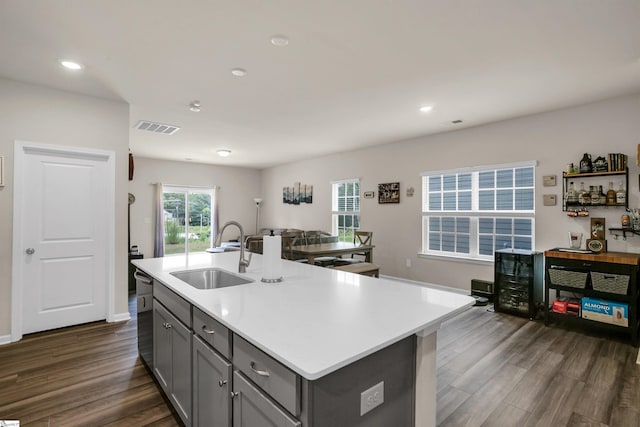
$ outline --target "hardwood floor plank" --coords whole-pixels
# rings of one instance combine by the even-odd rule
[[[612,427],[640,427],[640,412],[636,410],[629,408],[619,407],[615,407],[612,414],[609,424]]]
[[[493,411],[482,425],[482,427],[519,427],[523,425],[530,414],[526,411],[503,402]]]
[[[506,364],[474,394],[463,402],[453,413],[444,419],[440,425],[443,426],[460,427],[465,426],[469,427],[482,425],[488,417],[511,391],[525,373],[525,369],[512,365]]]
[[[127,416],[103,425],[106,427],[139,427],[155,425],[168,417],[173,417],[171,411],[166,404],[159,404],[154,406]]]
[[[558,371],[559,367],[564,359],[563,355],[547,351],[526,373],[510,394],[505,400],[506,403],[528,412],[532,411],[537,403],[540,396],[548,389],[549,385]]]
[[[554,377],[549,386],[539,397],[538,403],[533,410],[530,415],[525,426],[546,427],[556,426],[559,427],[566,426],[573,413],[573,409],[582,397],[582,393],[585,383],[569,377],[559,374]]]
[[[570,418],[567,424],[567,427],[609,427],[609,425],[596,421],[590,419],[581,415],[574,413]]]
[[[437,395],[437,424],[440,425],[442,421],[448,417],[461,405],[470,397],[470,394],[458,389],[454,387],[445,387],[447,388]]]

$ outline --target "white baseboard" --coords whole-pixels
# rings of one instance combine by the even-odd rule
[[[4,335],[0,336],[0,345],[3,345],[11,343],[11,335]]]
[[[469,296],[470,291],[468,290],[440,285],[423,282],[408,279],[397,277],[382,275],[379,277],[389,280],[397,281],[427,287],[441,290],[460,294]]]
[[[131,319],[130,313],[129,312],[125,312],[123,313],[115,313],[112,318],[113,319],[107,321],[111,322],[120,322],[127,321]]]

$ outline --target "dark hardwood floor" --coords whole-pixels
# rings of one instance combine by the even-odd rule
[[[559,327],[546,327],[540,322],[487,311],[486,307],[474,307],[444,324],[438,335],[438,426],[451,426],[552,426],[640,427],[640,365],[636,364],[637,350],[623,337],[611,337]],[[160,393],[159,389],[138,358],[136,340],[136,319],[115,325],[99,322],[25,336],[21,342],[0,346],[0,419],[19,419],[22,426],[175,426],[179,423]],[[135,301],[132,297],[130,312],[135,313]]]
[[[27,335],[19,342],[0,346],[0,419],[16,419],[21,421],[20,426],[174,426],[179,425],[157,386],[138,357],[137,346],[137,322],[135,318],[135,298],[130,298],[129,310],[132,314],[132,320],[120,323],[97,322],[40,333]]]
[[[438,388],[437,417],[438,425],[443,427],[478,426],[552,426],[640,427],[640,365],[636,364],[638,349],[632,347],[627,337],[609,336],[557,325],[546,328],[541,320],[534,321],[509,315],[490,312],[481,307],[474,307],[444,324],[438,335]]]

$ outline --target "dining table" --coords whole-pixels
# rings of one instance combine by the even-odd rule
[[[300,245],[292,246],[292,251],[295,256],[305,258],[307,259],[309,264],[313,264],[316,257],[331,256],[335,256],[348,255],[357,253],[365,254],[365,262],[372,262],[372,253],[375,246],[350,242],[332,242],[326,243]]]

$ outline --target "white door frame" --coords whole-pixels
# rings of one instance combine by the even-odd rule
[[[106,212],[107,242],[106,254],[107,260],[107,311],[105,315],[107,322],[113,322],[115,317],[115,165],[115,152],[112,151],[34,143],[16,140],[14,146],[14,183],[13,206],[12,277],[11,342],[19,341],[22,337],[23,318],[22,275],[23,244],[22,239],[24,193],[29,190],[24,187],[23,173],[26,153],[38,153],[48,155],[55,155],[74,156],[106,162],[107,184],[107,190],[105,196],[107,200],[107,205],[113,207]]]

